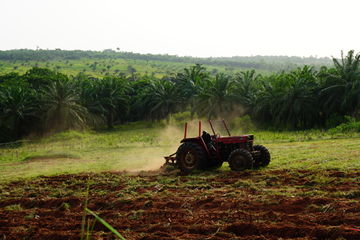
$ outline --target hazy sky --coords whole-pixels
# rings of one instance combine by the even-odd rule
[[[339,56],[341,50],[346,51],[352,49],[360,52],[360,26],[359,13],[360,1],[349,0],[215,0],[79,0],[0,0],[0,50],[24,48],[34,49],[38,46],[43,49],[59,48],[63,49],[102,50],[108,48],[144,53],[156,53],[206,57],[211,56],[286,55],[309,56]]]

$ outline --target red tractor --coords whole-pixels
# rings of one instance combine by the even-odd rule
[[[224,120],[222,122],[229,136],[223,137],[215,133],[212,122],[208,121],[214,135],[211,135],[205,131],[201,132],[201,121],[199,121],[199,133],[198,137],[187,138],[187,132],[188,124],[185,123],[184,139],[181,140],[181,144],[176,153],[172,154],[166,157],[165,156],[166,164],[176,166],[184,173],[189,173],[196,169],[213,169],[220,168],[224,162],[228,162],[231,169],[235,171],[239,171],[247,169],[263,167],[267,166],[270,162],[270,154],[266,147],[259,145],[253,145],[254,135],[231,136],[230,132]]]

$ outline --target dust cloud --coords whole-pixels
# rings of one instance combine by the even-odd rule
[[[170,122],[161,130],[160,130],[156,139],[155,144],[132,149],[133,153],[137,156],[134,158],[130,157],[129,161],[138,161],[142,165],[136,168],[132,166],[127,171],[134,173],[145,171],[160,171],[165,162],[164,156],[168,156],[176,152],[181,143],[180,142],[184,137],[185,122]],[[224,114],[222,118],[217,118],[211,121],[213,125],[215,133],[221,136],[228,136],[227,130],[222,122],[224,118],[231,135],[237,135],[248,132],[249,124],[252,125],[251,120],[248,116],[242,117],[238,117],[244,115],[245,109],[240,106],[236,106],[230,113]],[[199,121],[201,121],[201,129],[200,134],[204,131],[213,134],[209,121],[205,119],[187,120],[187,132],[186,137],[189,138],[199,136]]]
[[[165,126],[162,130],[160,130],[156,139],[156,143],[149,146],[145,146],[136,148],[131,150],[136,154],[136,159],[131,158],[130,156],[129,161],[138,161],[143,163],[140,167],[133,169],[128,169],[127,172],[135,174],[146,171],[161,171],[163,164],[164,166],[165,161],[164,157],[169,155],[175,153],[180,145],[180,141],[184,138],[184,128],[177,125],[169,125],[171,124]]]
[[[136,159],[131,156],[129,157],[129,161],[136,161],[143,162],[142,166],[138,168],[132,169],[126,170],[131,173],[137,173],[143,171],[155,171],[161,169],[165,162],[164,156],[168,156],[176,152],[178,148],[181,144],[180,141],[184,138],[184,134],[185,124],[181,123],[170,123],[161,130],[156,140],[157,144],[150,146],[146,146],[137,148],[132,150],[136,155]],[[187,122],[187,138],[199,136],[199,120],[192,120]],[[202,120],[201,131],[205,130],[206,131],[212,134],[211,128],[207,120]]]

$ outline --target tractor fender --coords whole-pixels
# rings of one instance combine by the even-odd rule
[[[180,141],[180,143],[191,142],[195,142],[200,145],[204,149],[208,156],[210,156],[210,154],[209,150],[207,146],[202,138],[203,137],[196,137],[194,138],[186,138]]]

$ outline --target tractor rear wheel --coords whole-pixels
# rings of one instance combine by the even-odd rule
[[[206,158],[204,151],[201,146],[196,143],[190,142],[184,142],[178,149],[176,154],[176,158],[177,164],[179,168],[183,173],[187,174],[196,169],[201,167],[204,163]]]
[[[235,171],[239,171],[247,169],[251,169],[253,166],[253,158],[251,154],[248,150],[244,149],[234,149],[230,154],[228,160],[230,168]]]
[[[254,167],[258,168],[259,167],[263,167],[267,166],[270,162],[270,154],[268,150],[265,146],[261,145],[254,145],[253,148],[253,150],[259,152],[255,155],[254,156]]]

